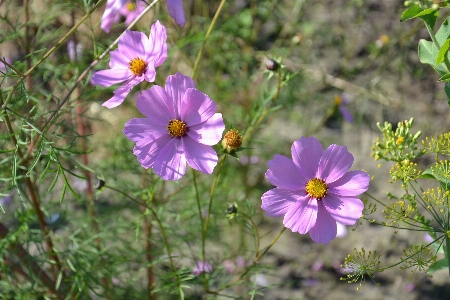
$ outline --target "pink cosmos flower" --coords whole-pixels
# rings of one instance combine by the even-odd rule
[[[128,26],[144,11],[147,6],[144,1],[140,1],[138,0],[136,1],[128,1],[124,4],[120,10],[120,14],[126,18],[124,23]]]
[[[122,15],[126,18],[125,23],[128,26],[145,10],[146,6],[145,2],[137,0],[138,1],[116,0],[108,0],[107,2],[105,11],[102,17],[101,24],[101,29],[108,33],[113,25],[119,22]]]
[[[183,4],[181,0],[167,0],[167,8],[169,13],[174,20],[175,18],[176,23],[180,25],[183,28],[186,22]]]
[[[356,197],[368,189],[370,179],[367,173],[360,171],[354,171],[348,172],[353,162],[353,157],[345,146],[331,145],[324,151],[319,141],[313,137],[303,137],[293,143],[291,150],[292,154],[292,160],[282,155],[275,155],[273,160],[268,161],[269,168],[265,176],[276,187],[262,195],[262,209],[266,211],[267,215],[274,217],[284,216],[283,224],[294,232],[298,232],[302,234],[309,233],[313,241],[326,244],[336,237],[337,231],[336,221],[344,225],[352,225],[361,217],[364,206],[362,201]]]
[[[179,73],[167,77],[165,89],[159,86],[154,86],[142,92],[137,98],[137,108],[147,118],[136,118],[127,122],[123,131],[128,139],[136,143],[133,151],[141,165],[145,168],[153,168],[155,172],[165,180],[177,180],[185,174],[186,168],[186,161],[191,167],[204,173],[211,174],[218,161],[217,153],[211,146],[217,144],[221,139],[225,126],[220,113],[216,113],[216,105],[209,97],[195,88],[195,84],[192,79]]]
[[[120,21],[120,17],[119,13],[120,9],[124,6],[127,1],[128,0],[107,0],[106,6],[101,22],[101,29],[105,31],[108,34],[112,25],[117,23]]]
[[[198,263],[197,264],[193,269],[192,274],[197,276],[204,272],[205,273],[210,273],[212,270],[212,265],[208,262],[204,262],[200,260],[196,262]]]
[[[347,122],[351,123],[354,121],[353,117],[346,107],[349,102],[348,98],[343,94],[339,95],[341,96],[336,96],[335,99],[335,103],[337,106],[339,111]]]
[[[149,38],[141,32],[127,30],[123,36],[119,40],[118,48],[110,53],[110,69],[98,71],[92,76],[92,83],[107,87],[124,81],[124,84],[114,91],[114,96],[102,104],[108,108],[112,108],[120,105],[133,87],[143,81],[154,82],[156,74],[155,68],[161,65],[167,59],[166,31],[165,27],[158,21],[152,26]]]

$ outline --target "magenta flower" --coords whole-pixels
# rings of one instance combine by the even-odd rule
[[[101,22],[101,29],[108,33],[113,25],[119,22],[122,15],[126,18],[125,23],[127,26],[131,24],[145,9],[146,5],[144,1],[116,0],[108,0],[106,6]]]
[[[339,96],[336,96],[335,99],[335,103],[339,111],[344,118],[347,122],[351,123],[354,121],[353,117],[346,107],[349,102],[348,98],[343,94]]]
[[[183,28],[186,22],[183,4],[181,0],[167,0],[167,8],[169,13],[174,20],[175,18],[176,23],[180,25]]]
[[[200,260],[196,262],[198,263],[197,264],[193,269],[192,274],[197,276],[204,272],[205,273],[210,273],[212,270],[212,265],[208,262],[204,262]]]
[[[100,27],[103,30],[107,33],[109,33],[111,26],[119,22],[120,21],[120,17],[119,13],[120,9],[124,6],[127,1],[128,0],[107,0],[106,7],[103,15],[102,18]]]
[[[217,153],[211,146],[217,144],[221,139],[225,126],[220,113],[216,113],[216,105],[209,97],[195,88],[195,84],[192,79],[179,73],[167,77],[165,89],[159,86],[154,86],[144,91],[137,98],[137,106],[139,110],[147,118],[136,118],[127,122],[123,131],[128,139],[136,143],[133,151],[141,165],[145,168],[153,168],[155,172],[165,180],[177,180],[185,174],[186,166],[186,161],[191,167],[204,173],[211,174],[218,161]]]
[[[124,4],[120,10],[120,14],[126,18],[124,23],[128,26],[144,11],[147,6],[144,1],[140,1],[138,0],[136,1],[128,1]]]
[[[302,234],[309,233],[313,241],[326,244],[336,237],[337,231],[336,221],[344,225],[352,225],[361,217],[364,206],[361,200],[356,197],[368,189],[370,179],[367,173],[360,171],[354,171],[348,172],[353,162],[353,157],[344,146],[331,145],[324,151],[319,141],[313,137],[303,137],[293,143],[291,150],[292,154],[292,160],[282,155],[275,155],[273,160],[268,161],[269,169],[264,176],[277,187],[265,193],[262,197],[262,209],[266,211],[267,215],[274,217],[284,216],[283,224],[294,232],[298,232]]]
[[[152,27],[149,37],[140,32],[127,30],[124,35],[120,38],[118,48],[110,53],[110,69],[98,71],[92,76],[92,83],[107,87],[122,82],[126,82],[114,91],[114,96],[102,104],[108,108],[112,108],[120,105],[133,87],[143,81],[154,82],[156,74],[155,68],[161,65],[167,59],[166,28],[157,21]]]

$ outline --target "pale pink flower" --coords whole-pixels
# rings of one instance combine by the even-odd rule
[[[2,73],[6,73],[9,67],[2,61],[0,59],[0,72]],[[12,65],[12,59],[11,61],[10,57],[1,57],[3,61],[4,60],[7,63],[11,65]]]
[[[174,20],[175,18],[176,23],[180,25],[183,28],[186,22],[184,9],[183,5],[182,0],[167,0],[167,8],[169,13]]]
[[[114,91],[114,96],[102,104],[108,108],[112,108],[120,105],[133,87],[143,81],[153,82],[156,76],[156,72],[155,68],[161,65],[167,59],[166,31],[165,27],[158,21],[152,26],[149,37],[140,32],[127,30],[124,35],[120,38],[118,48],[110,53],[110,69],[98,71],[92,76],[92,83],[107,87],[119,83],[124,82],[121,86]]]
[[[197,276],[204,272],[205,273],[210,273],[212,270],[212,265],[208,262],[204,262],[200,260],[198,260],[196,265],[193,269],[192,274]]]
[[[243,269],[244,269],[245,265],[245,258],[240,255],[236,257],[236,262],[234,262],[230,259],[225,260],[223,263],[224,268],[227,273],[234,273],[238,272]]]
[[[303,137],[299,140],[294,142],[291,149],[292,155],[292,160],[282,155],[275,155],[273,160],[268,161],[269,168],[265,176],[276,187],[262,195],[262,209],[266,211],[267,215],[274,217],[284,216],[283,224],[294,232],[298,232],[302,234],[309,233],[313,241],[326,244],[336,237],[337,231],[336,221],[344,225],[353,225],[361,217],[364,206],[363,202],[356,197],[368,189],[370,178],[367,173],[360,171],[354,171],[348,172],[353,162],[353,157],[344,146],[331,145],[324,151],[319,141],[313,137]]]
[[[119,22],[120,20],[120,16],[119,12],[122,7],[124,6],[127,1],[128,0],[107,0],[106,7],[104,13],[102,17],[101,24],[100,28],[106,32],[109,33],[111,26]]]
[[[141,0],[136,0],[138,1],[128,1],[124,4],[120,10],[120,14],[126,18],[124,23],[128,26],[144,11],[147,6],[145,2]]]
[[[145,168],[151,168],[165,180],[178,180],[186,173],[186,162],[193,168],[204,173],[211,174],[218,161],[217,153],[211,146],[217,144],[221,139],[225,126],[220,113],[216,113],[216,104],[205,94],[196,89],[194,81],[190,78],[178,73],[167,77],[165,89],[156,85],[142,92],[137,99],[137,108],[147,118],[136,118],[127,122],[123,131],[128,139],[136,143],[133,151],[141,165]]]
[[[102,17],[101,24],[101,28],[108,34],[112,26],[120,21],[121,16],[125,16],[125,23],[127,26],[131,24],[145,9],[147,5],[144,1],[140,0],[133,1],[121,0],[108,0],[107,2],[105,11]]]

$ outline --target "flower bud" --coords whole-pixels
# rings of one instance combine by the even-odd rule
[[[101,188],[105,185],[105,181],[101,179],[100,180],[98,177],[97,182],[94,187],[98,190],[103,189]]]
[[[232,204],[228,207],[226,212],[227,214],[227,218],[231,219],[230,220],[234,218],[234,216],[235,218],[238,211],[238,208],[236,203],[235,203],[233,204]]]
[[[266,62],[266,66],[267,70],[271,71],[275,71],[274,72],[278,70],[279,66],[279,65],[276,61],[272,59],[268,59]]]
[[[230,129],[224,136],[221,143],[222,147],[225,152],[230,153],[235,152],[242,144],[242,137],[236,129]]]

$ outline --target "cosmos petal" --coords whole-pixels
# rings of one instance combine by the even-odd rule
[[[168,94],[174,103],[174,107],[176,108],[176,119],[180,119],[180,110],[182,103],[183,99],[187,89],[191,88],[195,88],[195,84],[192,79],[180,73],[176,73],[178,74],[168,76],[166,82],[165,89]]]
[[[323,151],[322,145],[320,143],[316,138],[312,137],[301,137],[300,139],[294,142],[291,148],[292,156],[294,163],[297,167],[300,173],[306,178],[310,179],[316,177],[317,170]]]
[[[344,225],[354,225],[359,218],[362,217],[362,212],[364,208],[364,203],[359,199],[355,197],[345,197],[329,194],[322,200],[325,207],[329,213],[335,220]]]
[[[109,69],[105,70],[101,70],[96,72],[92,77],[92,82],[98,85],[105,87],[109,87],[109,86],[123,82],[129,79],[133,76],[132,72],[128,69]]]
[[[162,126],[166,127],[171,119],[175,119],[175,110],[173,106],[173,102],[171,101],[170,97],[162,87],[155,85],[149,89],[142,91],[141,95],[138,96],[136,104],[139,111],[148,118],[153,120]]]
[[[295,203],[307,201],[305,197],[298,196],[298,193],[293,192],[284,190],[284,189],[275,188],[270,190],[262,195],[262,204],[261,208],[265,211],[268,216],[275,217],[279,217],[285,215],[288,211]]]
[[[305,201],[299,201],[290,207],[284,218],[283,223],[286,227],[292,230],[292,232],[298,232],[304,234],[308,232],[316,223],[318,207],[317,200],[313,198],[305,197]]]
[[[273,160],[268,161],[269,170],[266,172],[265,177],[275,186],[284,189],[292,191],[304,190],[306,183],[306,178],[303,177],[294,164],[292,160],[282,155],[276,154]]]
[[[188,127],[204,122],[210,118],[215,114],[217,108],[214,102],[205,94],[196,89],[192,88],[188,88],[185,94],[181,103],[180,114],[180,118],[185,122]]]
[[[337,226],[336,221],[328,212],[325,208],[323,203],[319,202],[318,209],[317,218],[316,222],[309,232],[311,238],[314,242],[318,243],[322,243],[326,245],[337,236]]]
[[[188,137],[184,137],[180,140],[182,140],[184,147],[184,152],[187,162],[192,168],[207,174],[211,174],[217,164],[218,158],[216,151],[210,146],[201,144],[196,142]]]
[[[222,114],[216,113],[210,118],[206,121],[202,123],[189,127],[189,131],[187,133],[189,137],[199,143],[212,146],[218,143],[222,138],[222,134],[225,128],[225,125],[223,121]]]
[[[363,193],[368,190],[370,180],[370,176],[366,172],[360,171],[351,171],[346,173],[340,178],[332,183],[328,184],[329,190],[328,192],[340,196],[355,196],[359,195]]]
[[[352,155],[348,152],[347,147],[338,145],[332,144],[324,151],[322,157],[320,161],[318,173],[318,177],[324,180],[329,184],[335,181],[343,176],[351,167],[354,159]]]
[[[165,180],[177,180],[184,176],[186,169],[186,159],[183,150],[183,146],[180,138],[172,138],[160,151],[157,155],[155,160],[152,166],[155,172]]]

